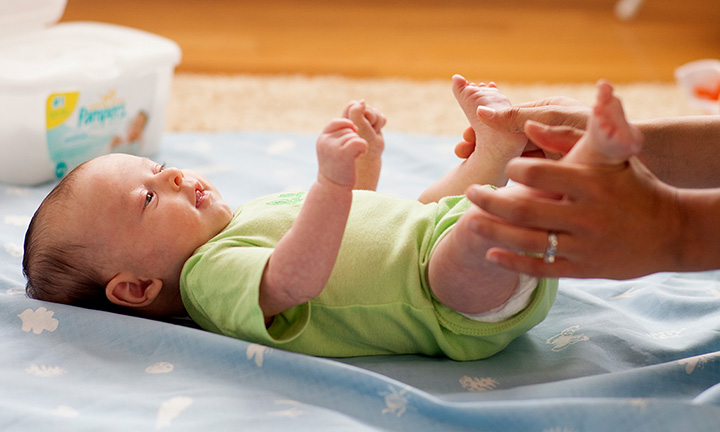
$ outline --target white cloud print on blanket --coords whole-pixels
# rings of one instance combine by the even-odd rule
[[[23,332],[39,335],[45,332],[55,332],[59,326],[59,320],[53,317],[55,312],[44,307],[34,309],[29,308],[17,315],[21,321],[21,328]],[[193,398],[184,396],[175,396],[162,402],[158,409],[155,428],[162,429],[171,426],[174,419],[193,404]],[[32,364],[24,370],[30,375],[41,378],[52,378],[67,374],[66,369],[60,366],[54,366],[42,364]],[[164,374],[171,373],[174,368],[173,364],[168,362],[156,362],[145,369],[146,374]],[[70,419],[78,417],[80,412],[71,406],[65,405],[60,405],[52,412],[58,416]]]
[[[54,332],[58,327],[59,323],[57,319],[53,318],[54,312],[44,307],[40,307],[35,310],[27,309],[17,316],[22,320],[22,331],[27,332],[31,331],[36,334],[40,334],[44,331]]]

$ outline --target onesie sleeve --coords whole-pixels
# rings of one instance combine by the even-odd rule
[[[207,330],[252,342],[275,345],[295,339],[308,324],[310,313],[310,307],[307,303],[295,307],[276,316],[271,326],[267,329],[259,303],[259,291],[263,273],[273,249],[269,247],[225,245],[221,243],[207,250],[196,253],[185,265],[181,287],[183,301],[190,317],[200,326]]]

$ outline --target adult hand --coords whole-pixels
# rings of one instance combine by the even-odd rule
[[[477,232],[487,239],[503,246],[488,251],[487,258],[504,268],[539,277],[598,277],[618,279],[637,277],[659,271],[670,271],[678,268],[678,253],[675,247],[679,244],[682,223],[676,189],[661,182],[634,157],[625,165],[606,167],[565,164],[556,161],[522,158],[515,159],[508,166],[509,177],[522,184],[563,198],[559,200],[550,198],[524,186],[505,188],[493,191],[474,186],[467,190],[467,197],[484,211],[475,219]],[[541,255],[546,251],[549,231],[556,231],[558,239],[557,259],[552,263],[545,263]]]
[[[566,142],[576,142],[582,134],[592,111],[590,107],[574,99],[566,97],[550,97],[543,100],[516,105],[511,108],[501,110],[479,109],[478,116],[485,124],[495,129],[512,132],[527,132],[526,124],[527,120],[554,126],[564,126]],[[474,151],[475,143],[475,133],[470,127],[463,132],[463,140],[456,145],[455,152],[458,157],[467,158]],[[528,136],[529,140],[525,150],[523,156],[545,157],[558,160],[563,154],[541,149],[536,146],[537,142]]]

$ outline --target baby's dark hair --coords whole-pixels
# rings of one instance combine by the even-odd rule
[[[78,173],[83,169],[83,164],[72,171],[51,191],[38,208],[30,222],[24,241],[23,272],[27,279],[26,292],[29,297],[36,299],[79,306],[94,309],[114,311],[118,309],[105,295],[105,283],[97,269],[89,263],[93,253],[85,246],[78,243],[73,243],[73,239],[62,233],[63,221],[72,210],[70,206],[73,199],[73,187]]]

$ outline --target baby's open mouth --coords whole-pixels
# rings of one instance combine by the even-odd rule
[[[195,195],[196,199],[195,206],[198,209],[205,195],[203,190],[201,189],[196,189]]]

